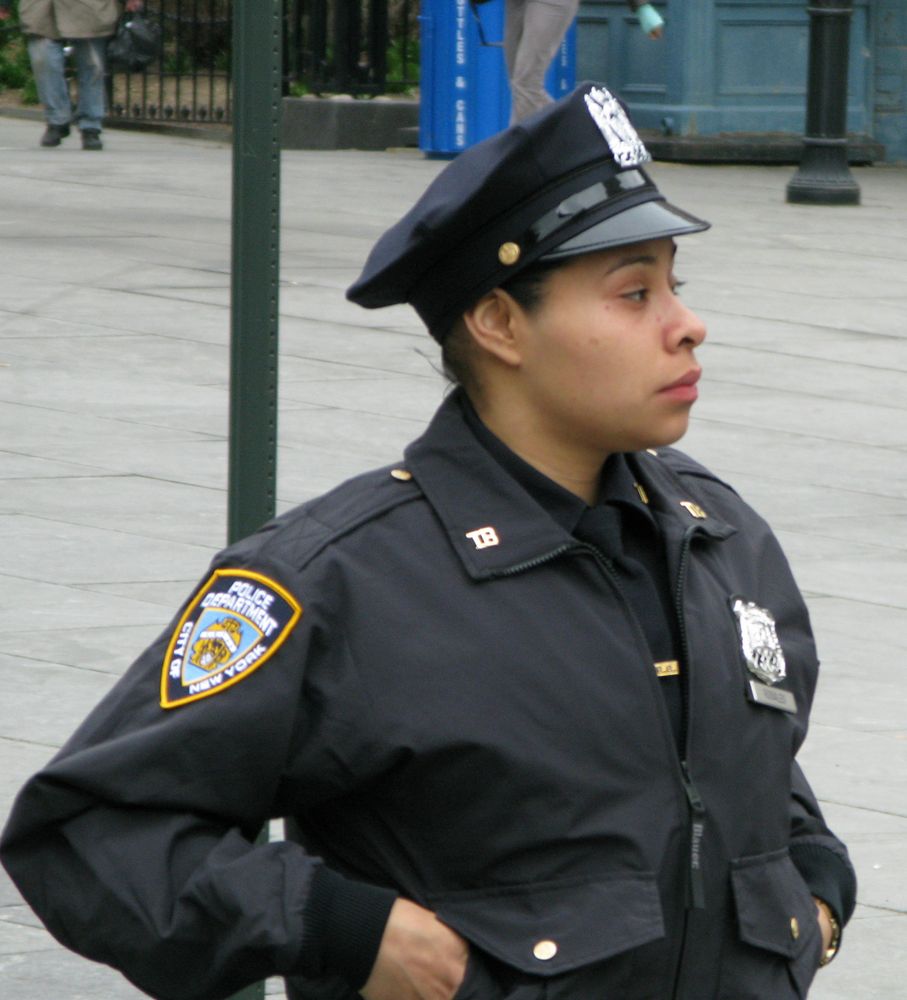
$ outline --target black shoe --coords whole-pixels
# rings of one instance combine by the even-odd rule
[[[88,150],[95,151],[103,149],[103,144],[101,140],[99,130],[95,129],[83,129],[81,132],[82,146],[83,150]]]
[[[70,128],[69,124],[58,125],[54,124],[48,124],[40,143],[44,147],[54,147],[59,146],[63,138],[67,137],[70,133]]]

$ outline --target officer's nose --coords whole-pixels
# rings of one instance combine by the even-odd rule
[[[671,347],[675,349],[682,347],[696,348],[705,340],[707,333],[705,324],[698,315],[677,296],[673,294],[673,298],[669,338]]]

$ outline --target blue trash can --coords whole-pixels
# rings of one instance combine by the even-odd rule
[[[420,149],[429,154],[450,156],[507,127],[510,115],[510,95],[503,50],[504,0],[493,0],[473,8],[467,0],[423,0],[420,16],[421,60],[420,95]],[[567,33],[546,75],[546,88],[556,98],[570,92],[575,85],[576,27],[575,22]]]

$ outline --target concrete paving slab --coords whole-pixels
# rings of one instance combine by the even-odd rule
[[[891,698],[891,689],[901,682],[902,671],[897,662],[890,659],[890,647],[870,640],[863,642],[858,659],[843,658],[840,651],[846,644],[839,641],[825,641],[818,646],[821,666],[820,682],[813,705],[812,724],[855,732],[869,732],[899,736],[905,729],[905,714],[902,705]],[[810,597],[813,607],[817,599]],[[830,655],[825,655],[826,649],[830,650]]]
[[[847,557],[841,554],[841,544],[833,539],[779,530],[778,535],[793,568],[800,586],[812,594],[833,595],[855,601],[902,607],[907,603],[907,576],[904,572],[904,557],[902,553],[875,546],[849,544]]]
[[[186,304],[188,297],[177,299],[133,293],[127,289],[87,288],[79,286],[56,286],[40,298],[36,297],[29,305],[29,311],[43,317],[93,325],[103,330],[158,334],[181,332],[186,323]],[[222,305],[215,304],[216,317],[224,323],[225,319]]]
[[[37,633],[49,628],[70,633],[75,630],[107,627],[127,623],[135,625],[160,623],[162,619],[160,605],[123,595],[128,586],[126,582],[117,585],[116,592],[111,594],[74,586],[65,586],[52,582],[26,581],[3,571],[0,575],[0,586],[8,593],[16,593],[17,601],[0,604],[0,635],[9,632]],[[195,581],[201,574],[194,572],[186,577]],[[80,720],[73,718],[74,725]]]
[[[322,451],[307,450],[302,456],[294,456],[299,462],[299,468],[278,473],[278,513],[282,513],[291,507],[327,492],[338,484],[354,477],[363,471],[363,459],[361,455],[334,453],[328,450]],[[370,454],[369,465],[383,465],[400,460],[403,448],[375,448]]]
[[[13,420],[18,425],[16,447],[20,453],[34,454],[40,453],[49,458],[81,462],[91,464],[99,446],[111,457],[110,467],[122,471],[133,471],[128,456],[165,445],[172,447],[179,442],[187,444],[197,443],[209,437],[204,428],[185,428],[169,431],[116,419],[99,418],[93,414],[60,412],[33,406],[25,406],[0,402],[0,423],[8,426]]]
[[[876,526],[880,519],[900,517],[903,513],[903,499],[865,491],[826,487],[802,480],[793,482],[780,476],[758,475],[752,472],[736,471],[733,478],[734,487],[741,496],[756,509],[764,513],[770,510],[770,521],[774,527],[795,530],[799,527],[838,538],[838,532],[846,533],[846,538],[854,537],[849,532],[865,532],[866,537],[857,540],[869,541],[879,537],[887,538],[890,525]],[[901,529],[901,524],[894,523],[894,535]]]
[[[123,673],[135,658],[161,634],[179,606],[189,595],[198,580],[194,579],[147,585],[128,585],[118,584],[94,589],[94,593],[130,596],[147,604],[156,605],[156,619],[146,624],[118,624],[111,622],[81,629],[48,628],[38,632],[0,630],[0,647],[8,660],[23,664],[64,665],[68,668],[107,675],[107,685]],[[69,727],[74,717],[74,711],[69,711],[65,726]]]
[[[813,397],[836,406],[840,402],[865,403],[903,412],[907,407],[904,395],[907,390],[907,362],[900,356],[904,350],[891,350],[892,360],[901,361],[900,368],[869,364],[864,357],[856,373],[853,362],[849,362],[781,355],[768,359],[768,364],[755,367],[753,361],[754,348],[750,345],[721,344],[711,341],[702,352],[703,363],[708,365],[710,385],[744,386],[750,388]]]
[[[334,379],[325,381],[311,380],[287,384],[286,395],[290,400],[353,412],[361,416],[393,416],[420,420],[434,411],[444,398],[444,384],[436,377],[413,377],[399,378],[389,375],[378,378],[359,376],[342,380]]]
[[[739,350],[753,352],[770,352],[778,357],[770,359],[780,366],[786,363],[787,359],[797,357],[838,362],[851,366],[855,373],[861,373],[864,367],[890,368],[895,371],[904,371],[905,363],[902,334],[892,335],[874,331],[862,332],[829,329],[820,325],[783,319],[763,322],[754,316],[718,310],[704,304],[704,291],[699,291],[696,303],[690,294],[686,297],[697,312],[701,313],[709,329],[709,337],[702,349],[705,357],[718,345],[735,347]],[[716,363],[721,363],[722,355],[715,350]]]
[[[222,434],[212,435],[208,440],[191,440],[176,432],[165,431],[144,442],[141,449],[119,450],[112,442],[110,466],[119,474],[137,476],[189,484],[213,490],[224,489],[228,458],[227,432],[225,427]]]
[[[101,469],[72,463],[48,460],[38,456],[20,454],[6,449],[0,449],[0,478],[5,484],[17,479],[29,479],[35,481],[48,478],[54,479],[69,475],[89,475],[102,473]]]
[[[749,427],[757,421],[764,428],[788,431],[809,435],[821,441],[899,448],[907,446],[907,414],[905,408],[893,403],[856,403],[843,399],[822,398],[811,388],[805,392],[796,393],[729,383],[711,383],[700,402],[704,419],[720,419],[722,413],[733,411],[735,421]],[[860,419],[865,412],[868,419]],[[907,383],[907,374],[902,379]]]
[[[40,925],[29,912],[27,906],[20,905],[6,906],[0,909],[0,974],[4,974],[4,983],[6,983],[6,974],[19,963],[13,961],[3,961],[4,956],[47,950],[47,938]]]
[[[31,740],[23,741],[0,735],[0,754],[4,765],[0,770],[0,815],[5,818],[22,784],[23,777],[33,773],[46,764],[72,730],[72,727],[64,734],[59,734],[52,745],[46,745]],[[16,894],[16,901],[21,903],[21,898]]]
[[[386,316],[383,310],[364,310],[344,298],[343,293],[350,282],[348,272],[346,278],[337,282],[337,287],[329,287],[324,284],[311,282],[300,283],[284,289],[282,298],[286,300],[285,307],[289,316],[298,318],[317,319],[323,328],[331,326],[335,323],[366,328],[382,329],[389,319],[393,322],[395,312],[402,312],[404,307],[391,307]]]
[[[5,679],[4,685],[7,695],[0,707],[0,729],[9,739],[35,742],[51,746],[68,732],[72,717],[85,717],[110,688],[112,680],[110,674],[84,669],[74,669],[62,663],[45,663],[26,658],[15,658],[5,653],[0,653],[0,673]]]
[[[60,520],[61,491],[66,491],[66,524],[132,534],[140,538],[153,538],[208,547],[223,544],[226,502],[225,491],[207,489],[137,476],[86,476],[70,473],[64,476],[14,480],[5,484],[0,501],[0,515],[28,509],[32,517]]]
[[[289,358],[313,359],[345,365],[351,369],[366,368],[382,371],[423,375],[431,371],[431,363],[437,359],[439,353],[431,342],[427,344],[425,335],[395,327],[378,327],[366,330],[347,324],[336,324],[327,329],[321,321],[293,317],[282,326],[282,350]]]
[[[281,425],[281,434],[287,442],[278,451],[278,494],[282,507],[322,493],[343,481],[368,469],[400,461],[406,445],[422,432],[426,420],[418,417],[359,412],[337,408],[327,408],[314,415],[309,411],[285,413]],[[430,407],[424,417],[430,416]]]
[[[863,906],[880,912],[895,913],[904,911],[907,906],[907,868],[903,865],[901,851],[907,831],[907,817],[827,803],[825,807],[826,820],[842,837],[846,837],[849,849],[861,874],[860,896]]]
[[[322,360],[306,357],[295,357],[291,355],[283,354],[281,360],[280,380],[281,389],[289,391],[295,384],[312,382],[327,383],[335,381],[360,381],[365,379],[378,380],[393,378],[401,374],[408,374],[365,364],[351,364],[333,360]],[[433,378],[434,374],[426,371],[425,378]],[[280,391],[281,402],[286,398],[284,391]],[[311,406],[323,409],[323,404],[313,404]],[[420,374],[414,371],[410,374]]]
[[[815,536],[844,545],[851,542],[881,545],[887,550],[904,552],[907,548],[907,525],[905,525],[903,512],[893,512],[887,515],[880,514],[876,505],[865,500],[859,504],[859,520],[852,514],[843,514],[837,517],[820,516],[814,526]],[[797,523],[783,523],[778,526],[791,531],[808,532],[809,526],[802,517]],[[883,501],[887,504],[891,502],[886,498],[869,498]]]
[[[76,375],[83,379],[89,375],[122,384],[124,374],[130,374],[138,363],[142,368],[142,377],[129,386],[131,392],[146,392],[155,385],[159,393],[165,384],[206,385],[217,379],[222,386],[227,377],[228,353],[226,345],[182,337],[178,339],[139,333],[128,333],[120,329],[99,331],[97,326],[83,325],[61,329],[34,316],[35,330],[24,331],[15,338],[9,337],[1,343],[4,360],[10,371],[0,372],[0,394],[8,401],[12,401],[11,394],[17,392],[29,402],[36,402],[35,392],[53,392],[54,396]],[[72,336],[79,336],[78,351],[72,351]],[[111,367],[111,357],[114,347],[119,364]],[[92,409],[102,401],[92,396]],[[32,337],[39,330],[44,330],[44,336]],[[26,358],[30,363],[27,368],[22,363]]]
[[[889,812],[907,819],[907,728],[878,732],[855,731],[841,726],[830,727],[814,721],[800,759],[818,796],[822,799],[880,813]]]
[[[907,929],[907,919],[901,916],[859,908],[847,932],[846,944],[833,964],[818,973],[810,994],[810,1000],[892,1000],[902,995],[904,984],[904,968],[902,956],[903,935]]]
[[[82,337],[96,337],[100,334],[98,327],[93,325],[40,317],[26,311],[17,312],[0,307],[0,355],[7,364],[10,359],[22,356],[32,356],[38,343],[45,339],[58,338],[70,340]],[[111,330],[106,336],[121,335],[120,330]]]
[[[832,329],[878,329],[878,318],[887,316],[886,310],[903,305],[904,293],[900,287],[885,280],[883,268],[876,262],[864,260],[855,268],[832,267],[816,256],[814,266],[797,266],[796,261],[803,253],[790,248],[779,252],[778,247],[767,247],[757,252],[767,260],[756,270],[751,270],[755,262],[748,255],[745,271],[740,265],[726,264],[722,270],[723,290],[711,303],[716,310],[732,299],[735,307],[765,317],[779,316],[794,321],[804,318],[813,323],[821,323]],[[854,291],[854,282],[858,282],[859,292]],[[839,280],[846,274],[846,282]]]
[[[100,997],[116,1000],[135,1000],[146,995],[132,986],[117,973],[104,966],[88,962],[57,947],[49,947],[45,937],[43,948],[26,936],[26,943],[33,943],[33,947],[0,960],[0,974],[3,978],[4,985],[17,1000],[46,1000],[50,996],[65,997],[69,1000],[95,1000]],[[34,981],[33,965],[40,962],[42,973],[39,984]],[[11,941],[11,947],[17,942]]]
[[[843,299],[822,292],[820,284],[809,294],[799,294],[775,290],[769,295],[760,287],[735,286],[730,279],[716,293],[711,306],[715,311],[738,309],[750,318],[764,322],[799,322],[820,325],[827,329],[898,336],[903,330],[903,302],[898,300],[863,300],[858,297]]]
[[[42,927],[41,922],[33,912],[22,902],[21,897],[4,869],[0,869],[0,914],[5,913],[9,916],[13,915],[14,908],[16,921],[27,926]]]
[[[226,377],[216,379],[217,384],[181,383],[178,378],[168,382],[160,375],[138,381],[129,370],[130,362],[125,356],[117,372],[98,373],[80,370],[79,364],[71,371],[53,373],[43,380],[39,372],[35,373],[33,391],[23,384],[4,401],[27,407],[30,412],[41,411],[40,417],[50,420],[83,411],[84,397],[89,394],[98,400],[93,417],[112,422],[107,426],[134,425],[181,432],[184,428],[191,427],[201,434],[209,429],[212,435],[223,435],[228,419],[224,396]],[[207,369],[208,378],[214,380],[214,371]]]
[[[157,538],[109,529],[98,528],[21,514],[0,516],[0,539],[3,545],[5,566],[22,581],[50,579],[59,584],[79,587],[98,583],[129,582],[170,579],[211,556],[216,546]]]
[[[868,659],[858,664],[841,664],[838,659],[823,661],[820,687],[814,705],[812,719],[814,724],[838,729],[845,728],[851,732],[868,732],[892,736],[899,740],[905,738],[905,721],[903,707],[891,698],[890,693],[893,685],[901,683],[901,671],[886,659],[874,661]]]
[[[684,440],[684,447],[732,483],[737,472],[793,481],[809,481],[821,486],[842,487],[857,494],[863,491],[879,491],[882,495],[907,498],[907,471],[904,454],[900,450],[838,442],[779,429],[767,429],[738,420],[735,413],[724,413],[713,420],[699,416]]]
[[[907,634],[907,609],[895,606],[891,603],[877,605],[826,597],[812,600],[810,604],[810,612],[816,629],[834,641],[834,648],[841,653],[843,659],[851,658],[859,661],[862,657],[869,667],[878,657],[876,650],[897,649]],[[863,657],[864,650],[868,652],[868,656]]]

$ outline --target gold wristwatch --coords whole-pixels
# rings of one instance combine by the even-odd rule
[[[824,912],[828,919],[832,929],[832,934],[831,939],[828,945],[824,950],[819,963],[820,968],[829,964],[834,958],[838,952],[841,936],[841,928],[839,923],[830,907],[824,900],[816,899],[817,906]]]

